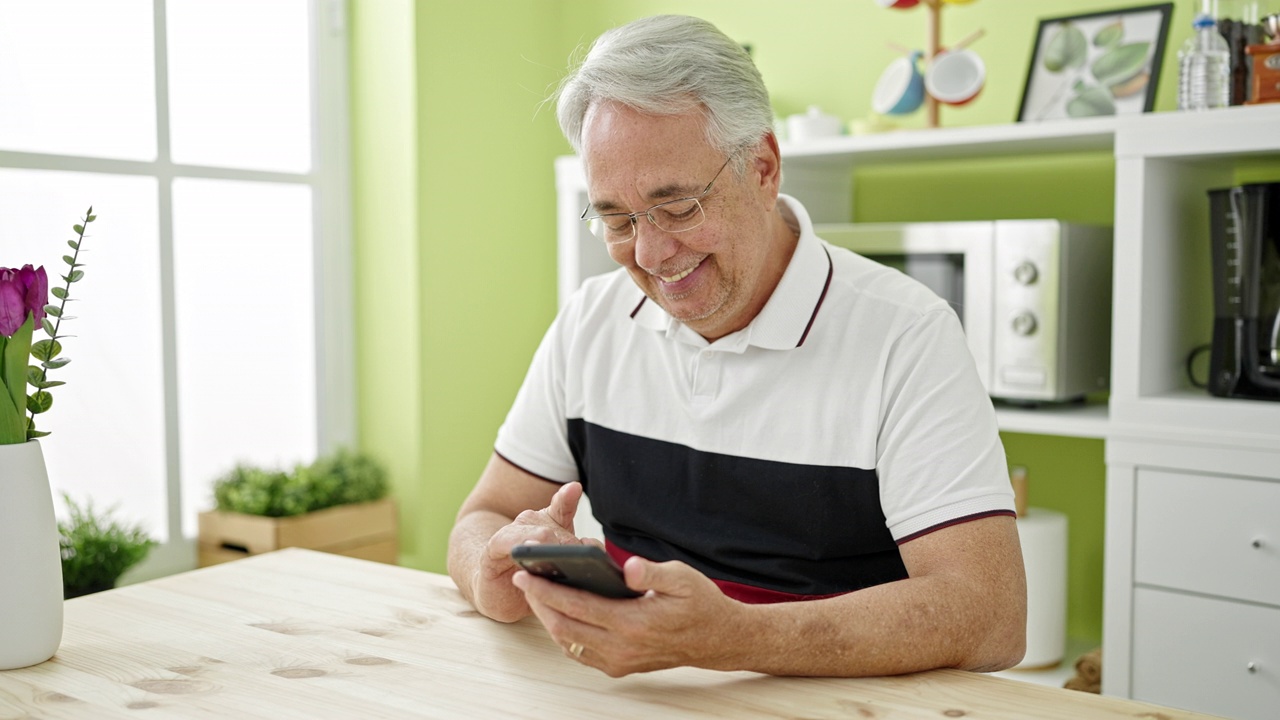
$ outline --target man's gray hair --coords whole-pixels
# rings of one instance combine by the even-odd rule
[[[580,155],[584,118],[590,107],[601,102],[615,102],[648,114],[669,115],[698,111],[705,115],[707,139],[711,145],[727,155],[756,144],[772,127],[773,115],[767,91],[760,74],[745,49],[707,21],[688,16],[666,15],[643,18],[606,32],[597,39],[580,65],[564,79],[558,91],[557,115],[563,134]]]

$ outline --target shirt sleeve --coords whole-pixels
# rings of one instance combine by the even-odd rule
[[[1013,495],[994,408],[979,378],[957,317],[948,308],[926,312],[895,340],[888,359],[880,412],[882,421],[877,442],[877,466],[882,504],[888,527],[899,544],[944,526],[996,514],[1014,514]]]

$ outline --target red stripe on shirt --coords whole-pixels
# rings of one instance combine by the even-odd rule
[[[838,593],[814,595],[807,595],[795,594],[772,590],[739,583],[711,578],[726,596],[738,601],[750,604],[762,604],[814,600],[839,596],[846,593]],[[619,547],[611,542],[606,541],[606,549],[611,558],[615,560],[621,567],[627,559],[635,555]]]

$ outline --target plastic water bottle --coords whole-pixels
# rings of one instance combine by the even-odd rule
[[[1208,14],[1200,13],[1193,22],[1194,32],[1179,52],[1180,81],[1179,90],[1179,110],[1200,110],[1228,106],[1230,102],[1230,51],[1227,42],[1218,31],[1214,19]]]

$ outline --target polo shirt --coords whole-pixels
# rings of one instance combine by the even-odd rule
[[[898,271],[817,238],[805,209],[794,198],[778,196],[783,217],[800,237],[787,269],[761,312],[743,329],[710,343],[647,298],[623,269],[588,279],[563,307],[542,341],[494,445],[498,454],[521,469],[555,483],[581,481],[610,547],[658,561],[682,560],[718,582],[808,598],[842,593],[907,577],[897,545],[944,526],[997,514],[1013,515],[1013,496],[992,403],[980,381],[954,311],[926,287]]]

